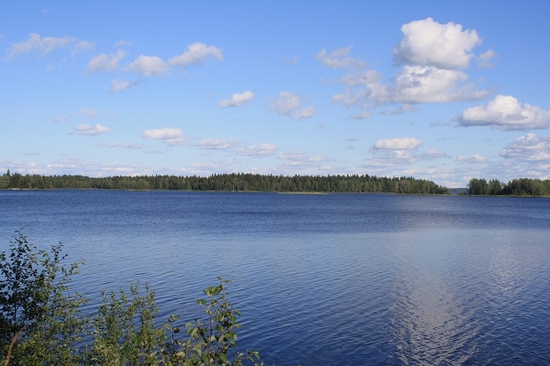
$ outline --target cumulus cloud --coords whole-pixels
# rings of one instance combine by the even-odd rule
[[[33,53],[39,56],[39,57],[47,55],[57,49],[64,48],[69,48],[74,53],[82,49],[88,49],[93,48],[93,44],[90,42],[79,40],[78,38],[69,36],[61,37],[41,37],[41,35],[36,33],[31,33],[26,41],[13,44],[12,47],[7,50],[7,55],[5,60],[13,60],[22,55]]]
[[[197,145],[200,148],[204,149],[223,150],[230,149],[234,148],[240,144],[239,140],[234,139],[230,139],[226,140],[222,139],[215,139],[207,138],[199,141]]]
[[[113,80],[112,79],[110,92],[119,92],[134,86],[138,84],[135,82],[130,81],[126,80]]]
[[[226,99],[222,100],[219,102],[219,106],[223,108],[230,107],[240,106],[247,103],[254,97],[254,93],[250,91],[246,91],[242,93],[235,93],[230,99]]]
[[[267,157],[271,156],[276,152],[277,148],[276,144],[267,143],[262,144],[254,145],[245,147],[238,149],[237,154],[245,156],[256,157]]]
[[[109,128],[100,124],[93,125],[81,124],[75,128],[73,132],[74,132],[86,135],[94,135],[105,134],[110,132]]]
[[[373,145],[374,149],[379,150],[411,150],[421,146],[423,142],[421,140],[414,138],[396,138],[394,139],[387,139],[379,140]]]
[[[201,65],[208,56],[212,56],[220,61],[224,60],[223,59],[222,51],[218,48],[212,45],[208,46],[202,43],[197,42],[187,46],[186,50],[180,55],[172,57],[168,62],[171,65],[181,66],[184,67],[191,64]]]
[[[323,49],[316,55],[316,58],[322,62],[326,66],[332,68],[357,67],[359,68],[365,66],[364,62],[358,59],[349,56],[350,51],[351,53],[352,46],[340,48],[332,52],[327,54],[327,50]]]
[[[165,64],[160,57],[154,56],[140,55],[136,60],[128,65],[127,70],[135,72],[147,76],[164,74],[165,72],[169,70],[169,66]]]
[[[464,72],[456,70],[449,70],[426,66],[405,66],[395,79],[394,85],[388,88],[380,88],[372,93],[372,97],[376,100],[390,102],[413,103],[435,103],[461,101],[477,100],[488,97],[491,92],[484,90],[476,90],[475,86],[471,84],[463,84],[469,77]]]
[[[423,20],[413,21],[402,26],[403,40],[393,49],[395,60],[400,64],[410,64],[424,66],[431,66],[443,69],[463,69],[468,67],[470,61],[474,56],[471,51],[475,47],[481,44],[482,41],[475,30],[463,30],[461,25],[450,22],[446,24],[441,24],[435,21],[431,18],[427,18]]]
[[[119,67],[119,62],[126,56],[126,51],[120,50],[115,54],[102,54],[95,57],[90,60],[86,68],[86,73],[92,73],[98,71],[109,72],[114,70]]]
[[[292,93],[287,91],[283,91],[278,94],[278,98],[272,101],[271,106],[270,105],[271,110],[280,114],[289,116],[296,120],[308,118],[315,115],[316,111],[314,106],[310,106],[305,108],[302,108],[303,97],[298,94]]]
[[[180,129],[176,128],[163,128],[159,129],[145,130],[141,137],[148,140],[168,140],[175,139],[180,137],[184,134]]]
[[[550,111],[543,110],[542,108],[526,103],[522,106],[517,99],[511,96],[498,95],[486,105],[476,106],[463,110],[454,120],[461,126],[467,127],[472,126],[490,126],[494,129],[503,130],[548,129],[550,121]]]
[[[146,130],[142,135],[142,138],[148,140],[159,140],[170,146],[180,145],[184,145],[189,142],[184,138],[181,130],[177,128],[163,128],[161,129]]]
[[[441,24],[429,18],[405,24],[401,28],[403,35],[401,42],[394,48],[394,56],[397,63],[403,66],[390,83],[383,82],[380,72],[369,70],[344,76],[338,81],[346,87],[343,93],[332,95],[332,100],[347,107],[358,104],[368,108],[394,103],[402,103],[404,108],[395,110],[394,114],[414,110],[413,104],[424,103],[440,103],[478,100],[490,96],[490,90],[478,90],[474,84],[468,81],[469,77],[462,69],[468,68],[471,59],[475,57],[472,51],[482,41],[475,30],[463,30],[461,25],[453,23]],[[488,51],[479,57],[487,62],[494,56],[494,52]]]
[[[486,158],[484,156],[476,154],[474,154],[470,156],[460,155],[458,155],[456,159],[457,162],[470,163],[482,163],[486,162]]]
[[[475,85],[467,82],[469,76],[461,70],[455,70],[441,69],[430,66],[406,65],[395,77],[392,84],[385,84],[380,80],[380,76],[375,70],[369,70],[359,74],[353,74],[341,78],[340,82],[346,86],[344,93],[331,96],[334,102],[341,103],[348,107],[359,102],[368,103],[375,105],[391,103],[403,103],[408,110],[401,111],[411,111],[414,107],[410,104],[427,103],[437,103],[478,100],[488,97],[491,93],[487,90],[477,90]]]
[[[530,161],[550,161],[550,137],[541,137],[532,133],[520,137],[503,149],[498,155],[507,159],[516,159]]]

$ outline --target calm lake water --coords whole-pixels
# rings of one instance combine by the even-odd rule
[[[550,364],[550,206],[550,199],[516,198],[412,196],[352,194],[310,195],[259,193],[208,193],[153,191],[147,192],[56,190],[52,191],[0,191],[0,249],[6,250],[13,232],[21,227],[32,242],[42,247],[62,241],[72,261],[86,259],[80,275],[75,278],[73,289],[92,299],[90,307],[98,305],[101,289],[118,289],[138,280],[156,289],[163,321],[169,313],[179,314],[187,321],[202,313],[194,300],[202,296],[202,288],[217,284],[217,276],[231,279],[230,299],[242,313],[239,346],[257,349],[267,365],[370,364],[408,365],[487,364]]]

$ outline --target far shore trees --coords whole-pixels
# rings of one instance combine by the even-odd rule
[[[229,191],[293,192],[315,192],[330,193],[334,192],[351,193],[384,193],[407,194],[449,194],[449,190],[430,181],[411,177],[393,177],[393,178],[364,175],[292,176],[251,174],[251,173],[214,174],[208,177],[190,176],[157,175],[151,176],[132,176],[90,177],[79,175],[63,175],[45,176],[14,173],[9,176],[5,174],[0,177],[0,188],[17,189],[98,189],[153,190]]]
[[[468,186],[470,195],[502,195],[525,196],[550,196],[550,180],[546,180],[522,178],[509,181],[506,185],[495,179],[491,180],[487,182],[485,179],[471,179]]]

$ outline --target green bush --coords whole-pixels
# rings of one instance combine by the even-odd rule
[[[167,324],[159,324],[157,317],[160,312],[155,300],[155,292],[146,285],[144,294],[140,293],[139,284],[130,285],[130,293],[119,291],[102,292],[103,302],[94,314],[88,317],[81,315],[80,307],[89,300],[76,293],[71,293],[69,285],[82,262],[66,265],[61,244],[52,246],[49,251],[37,250],[20,231],[16,231],[8,251],[0,253],[0,350],[5,357],[5,364],[18,365],[242,365],[246,362],[256,365],[259,360],[258,351],[236,352],[237,329],[241,326],[236,320],[241,314],[228,300],[226,286],[230,281],[219,278],[219,285],[204,289],[206,299],[196,300],[205,310],[205,318],[185,324],[186,332],[181,332],[178,326],[179,316],[170,315]]]

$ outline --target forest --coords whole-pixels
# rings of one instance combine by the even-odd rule
[[[468,191],[470,195],[502,195],[525,196],[550,196],[550,180],[545,180],[525,178],[511,180],[506,184],[501,182],[497,179],[493,179],[488,181],[484,179],[470,179],[468,187]]]
[[[214,174],[208,177],[192,176],[159,175],[149,176],[130,176],[90,177],[79,175],[58,175],[48,176],[13,173],[8,172],[0,176],[0,189],[113,189],[136,190],[178,190],[201,191],[250,191],[273,192],[308,192],[331,193],[336,192],[418,194],[450,194],[449,190],[431,181],[409,177],[396,177],[390,178],[365,175],[300,176],[265,175],[245,173],[231,174]]]

